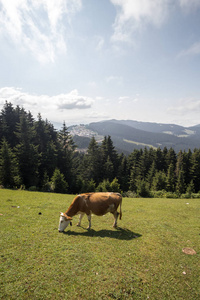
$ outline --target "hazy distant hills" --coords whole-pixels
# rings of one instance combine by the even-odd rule
[[[130,120],[111,120],[105,121],[91,123],[88,125],[81,125],[71,126],[69,129],[74,138],[74,140],[80,149],[87,149],[92,136],[95,136],[96,140],[100,142],[104,136],[110,135],[115,147],[118,151],[126,154],[130,153],[135,149],[146,148],[152,147],[156,148],[160,147],[162,150],[165,146],[168,148],[172,147],[175,151],[192,149],[196,148],[200,148],[200,125],[189,127],[185,127],[173,124],[165,124],[145,122],[141,122]]]

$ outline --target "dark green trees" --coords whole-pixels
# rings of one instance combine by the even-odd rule
[[[86,164],[86,168],[84,171],[86,178],[88,178],[90,180],[95,180],[93,181],[97,184],[99,184],[99,183],[103,177],[102,162],[102,158],[100,150],[100,148],[94,137],[92,137],[89,145],[87,153],[85,157],[87,162]]]
[[[68,192],[68,184],[65,180],[65,179],[64,175],[60,172],[60,170],[56,168],[52,177],[51,182],[51,188],[53,192],[58,193],[64,193],[64,194]]]
[[[66,126],[65,122],[64,122],[61,130],[59,131],[58,136],[58,155],[57,166],[60,171],[64,176],[65,179],[69,186],[69,191],[71,186],[72,187],[74,183],[73,174],[73,156],[75,148],[76,148],[71,135],[69,134],[68,129]]]
[[[4,187],[11,188],[16,185],[19,185],[21,180],[19,175],[18,172],[18,166],[15,155],[14,154],[11,148],[5,138],[3,138],[0,149],[0,185],[1,183]]]
[[[21,114],[19,123],[16,124],[16,131],[15,133],[18,140],[18,142],[15,148],[14,148],[16,155],[19,167],[19,174],[21,178],[23,184],[27,187],[33,186],[37,186],[38,184],[38,178],[39,172],[38,174],[39,160],[38,145],[34,145],[33,141],[34,137],[34,131],[24,113],[22,114]]]
[[[118,154],[115,148],[111,136],[105,136],[102,141],[98,143],[93,136],[91,139],[88,148],[83,154],[76,151],[76,147],[65,123],[65,121],[59,133],[55,130],[53,125],[47,120],[43,120],[39,113],[36,121],[31,114],[18,106],[15,109],[11,103],[6,102],[0,114],[0,184],[8,188],[19,187],[23,185],[27,188],[49,191],[74,193],[87,192],[102,190],[131,192],[141,196],[150,196],[158,191],[163,191],[179,195],[186,193],[189,195],[194,192],[199,192],[200,188],[200,149],[188,150],[187,152],[183,150],[177,154],[172,148],[153,148],[135,149],[130,155]]]

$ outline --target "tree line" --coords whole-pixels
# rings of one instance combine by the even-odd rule
[[[200,189],[200,149],[188,150],[187,152],[183,150],[177,153],[172,149],[162,148],[152,149],[154,148],[135,149],[130,155],[126,155],[117,153],[110,136],[105,136],[100,145],[93,136],[91,140],[86,153],[79,153],[64,121],[61,130],[57,131],[51,123],[47,120],[43,120],[40,113],[35,121],[32,114],[19,106],[13,107],[12,103],[6,101],[0,115],[0,185],[6,188],[25,188],[30,190],[51,191],[65,193],[75,193],[98,191],[115,191],[122,192],[126,195],[142,196],[143,197],[160,196],[162,193],[175,196],[186,195],[190,196],[193,193],[198,193]]]

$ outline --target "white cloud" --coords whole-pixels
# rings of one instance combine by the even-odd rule
[[[196,42],[198,43],[195,43],[187,49],[186,49],[182,51],[178,54],[178,58],[185,56],[187,56],[200,55],[200,42]]]
[[[123,83],[123,77],[119,76],[115,76],[111,75],[111,76],[106,77],[106,82],[109,83],[114,83],[112,82],[116,83],[121,84]]]
[[[133,0],[135,1],[129,0],[110,0],[117,8],[117,14],[114,25],[113,24],[114,32],[112,39],[114,41],[130,41],[131,35],[134,30],[138,29],[147,24],[151,23],[156,26],[160,26],[164,21],[168,13],[168,6],[171,1],[169,0]]]
[[[57,53],[66,51],[66,43],[65,39],[66,33],[66,25],[70,28],[71,16],[81,9],[81,0],[8,0],[0,0],[0,34],[7,38],[9,37],[17,46],[23,49],[29,50],[40,63],[54,62]]]
[[[133,103],[138,102],[138,98],[136,98],[138,97],[134,98],[127,96],[123,96],[119,97],[119,101],[118,99],[119,104],[121,104],[125,102]]]
[[[200,100],[196,99],[183,99],[185,100],[181,100],[179,105],[176,106],[172,106],[167,109],[168,113],[170,113],[180,115],[185,115],[193,113],[195,113],[199,114],[200,110]]]
[[[117,10],[117,14],[113,26],[114,32],[112,37],[112,41],[117,42],[115,41],[128,42],[133,42],[132,35],[134,32],[139,31],[139,32],[149,25],[159,27],[166,21],[168,16],[175,8],[179,9],[184,12],[189,13],[196,10],[198,8],[200,8],[200,0],[133,0],[109,0],[115,6]]]
[[[55,96],[41,95],[33,95],[24,92],[23,93],[21,89],[12,87],[5,87],[0,89],[0,105],[4,105],[5,101],[11,102],[14,106],[19,105],[20,107],[23,106],[26,110],[30,110],[35,117],[39,112],[46,115],[51,113],[55,115],[59,110],[63,111],[75,109],[77,110],[86,109],[92,107],[94,100],[88,97],[79,95],[78,91],[74,90],[67,94],[60,94]]]
[[[89,87],[94,89],[95,88],[98,86],[97,82],[93,81],[89,81],[91,82],[88,82],[88,85]]]
[[[104,38],[100,36],[96,37],[96,39],[97,44],[96,49],[97,51],[101,51],[103,49],[105,42]]]
[[[200,1],[198,0],[179,0],[180,7],[185,11],[189,11],[197,9],[199,6],[200,8]]]
[[[73,90],[68,94],[63,94],[56,96],[56,97],[58,101],[58,108],[61,109],[83,109],[90,108],[94,102],[95,101],[91,98],[79,95],[77,90]]]

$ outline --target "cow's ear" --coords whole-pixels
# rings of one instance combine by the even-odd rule
[[[70,226],[72,226],[72,222],[70,220]]]
[[[67,216],[67,220],[71,220],[69,221],[73,220],[71,217]]]

